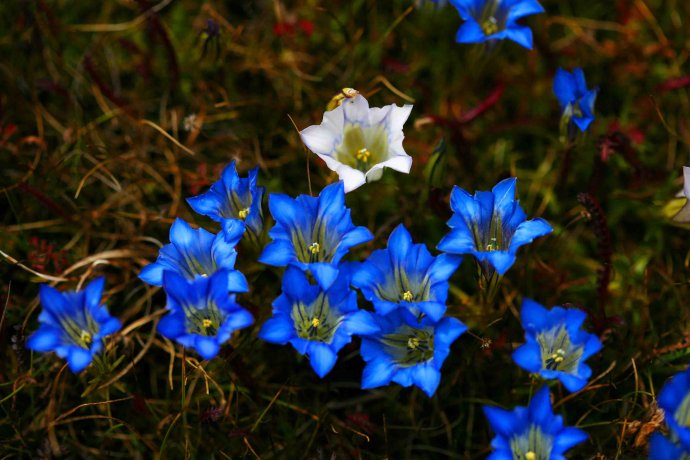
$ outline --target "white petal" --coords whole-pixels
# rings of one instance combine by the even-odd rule
[[[395,105],[389,105],[381,108],[375,107],[369,109],[369,121],[372,126],[379,124],[384,123],[386,118],[390,113],[391,109]]]
[[[368,171],[365,176],[367,182],[372,182],[380,180],[383,174],[383,168],[382,164],[377,164]]]
[[[348,99],[342,103],[341,107],[343,107],[345,120],[354,123],[365,125],[369,125],[369,105],[367,100],[363,96],[359,95],[352,99]]]
[[[364,174],[360,171],[343,164],[336,170],[340,180],[343,180],[344,184],[344,188],[345,194],[357,188],[366,183],[366,179]]]
[[[683,165],[684,183],[684,193],[686,197],[686,198],[690,199],[690,167],[684,166]]]
[[[402,132],[403,126],[410,114],[413,106],[408,104],[401,107],[394,104],[390,106],[391,110],[390,115],[388,119],[389,123],[389,130],[392,134],[398,131]]]
[[[326,154],[330,153],[334,150],[337,139],[332,130],[330,130],[320,125],[312,125],[301,131],[300,134],[302,140],[309,150],[317,154]]]

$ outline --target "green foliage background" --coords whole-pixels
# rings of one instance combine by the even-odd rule
[[[270,1],[110,0],[96,2],[12,0],[0,4],[0,203],[1,297],[0,344],[0,458],[485,458],[492,435],[481,411],[482,404],[525,405],[538,383],[512,363],[510,354],[523,340],[518,308],[523,295],[548,306],[571,304],[587,309],[606,346],[590,362],[595,374],[588,388],[573,396],[553,385],[556,407],[568,423],[586,429],[591,439],[572,452],[572,458],[645,458],[648,434],[661,427],[653,398],[666,378],[688,365],[688,229],[669,221],[683,201],[672,199],[682,186],[681,167],[688,163],[690,101],[688,97],[690,4],[681,0],[541,1],[547,13],[522,20],[534,30],[534,51],[504,42],[491,51],[453,42],[460,20],[455,10],[397,0]],[[362,363],[355,344],[343,350],[334,371],[321,381],[292,348],[264,344],[255,336],[280,288],[280,271],[257,264],[258,249],[242,245],[237,267],[248,276],[252,292],[238,299],[256,315],[256,327],[241,331],[214,361],[200,362],[154,332],[165,303],[164,293],[137,280],[139,269],[154,260],[175,216],[217,232],[217,225],[192,213],[183,198],[203,192],[232,158],[244,172],[258,163],[261,183],[271,192],[309,193],[309,176],[314,193],[337,178],[303,147],[288,114],[299,129],[319,122],[328,100],[343,87],[358,88],[374,106],[415,101],[404,146],[415,162],[409,176],[387,171],[383,179],[347,194],[355,224],[370,227],[377,239],[349,256],[354,261],[385,245],[388,233],[402,221],[417,240],[433,248],[446,231],[447,197],[454,183],[468,190],[488,190],[502,177],[518,176],[520,202],[530,216],[544,216],[555,228],[554,233],[521,250],[493,305],[480,303],[473,261],[467,258],[452,280],[448,311],[469,325],[472,333],[459,338],[444,366],[441,387],[431,400],[418,390],[392,386],[370,391],[359,390]],[[98,274],[107,276],[106,304],[125,326],[109,343],[106,363],[75,376],[53,355],[30,354],[23,342],[37,326],[39,282],[72,290]],[[594,125],[571,147],[559,137],[559,107],[550,87],[557,67],[583,67],[590,86],[600,86]],[[588,192],[601,204],[601,216],[577,201],[577,193]],[[208,18],[220,25],[220,36],[208,42],[204,31]],[[602,287],[597,278],[607,264],[612,280]]]

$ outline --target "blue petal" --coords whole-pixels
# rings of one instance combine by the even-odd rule
[[[514,263],[516,258],[515,255],[505,251],[498,250],[485,253],[485,258],[494,268],[499,275],[503,275]]]
[[[155,286],[161,286],[162,284],[163,273],[165,268],[163,265],[157,262],[154,262],[142,268],[138,276],[141,280],[148,284]]]
[[[494,195],[494,206],[498,211],[510,205],[515,201],[516,185],[517,178],[511,177],[501,181],[492,188],[492,192]]]
[[[54,350],[56,346],[60,343],[60,339],[62,332],[62,330],[55,327],[44,324],[27,339],[26,346],[30,349],[39,352],[48,352]]]
[[[572,393],[580,390],[586,386],[587,381],[575,375],[563,372],[558,372],[558,378],[567,390]]]
[[[389,361],[385,359],[375,359],[367,364],[363,370],[362,381],[362,388],[365,389],[375,388],[389,384],[395,371],[395,366]]]
[[[196,213],[209,217],[215,221],[219,221],[221,217],[218,212],[221,207],[218,197],[214,192],[208,192],[198,196],[187,198],[186,200],[189,205]]]
[[[535,14],[544,13],[545,11],[544,9],[537,0],[522,0],[513,3],[513,4],[510,8],[506,19],[508,23],[526,16]]]
[[[427,394],[427,396],[432,397],[439,385],[441,377],[440,372],[428,363],[424,363],[414,367],[413,375],[413,382]]]
[[[120,321],[115,318],[109,317],[102,325],[101,323],[98,333],[101,337],[104,337],[112,334],[120,330],[122,325]]]
[[[224,323],[222,327],[227,327],[235,330],[247,327],[254,323],[254,319],[251,313],[245,309],[241,308],[232,312],[228,317]]]
[[[91,362],[93,358],[89,351],[77,346],[70,347],[67,355],[67,359],[70,370],[75,373],[79,373],[88,366]]]
[[[558,434],[554,442],[556,452],[564,452],[581,443],[588,439],[588,435],[583,431],[574,427],[564,427]]]
[[[443,237],[437,246],[437,249],[448,253],[461,255],[464,254],[469,254],[476,250],[475,241],[470,229],[466,225],[453,228],[447,235]]]
[[[453,255],[441,254],[434,259],[431,265],[428,269],[429,276],[434,282],[447,280],[457,269],[462,261],[462,258]]]
[[[258,337],[265,341],[282,345],[287,344],[291,339],[295,337],[295,332],[294,325],[288,316],[280,315],[269,319],[264,323],[259,332]]]
[[[568,72],[561,68],[558,68],[554,77],[553,88],[553,93],[559,101],[561,108],[563,108],[577,99],[575,92],[575,81],[573,76]]]
[[[434,334],[434,339],[438,347],[447,347],[451,344],[467,330],[467,326],[455,317],[446,317],[439,322]]]
[[[588,129],[589,125],[595,120],[591,117],[573,117],[572,120],[575,124],[580,130],[581,132],[585,132]]]
[[[292,245],[289,241],[278,239],[269,243],[264,249],[258,260],[264,264],[278,267],[286,265],[292,261],[297,260],[294,247]]]
[[[338,275],[338,269],[333,265],[328,263],[322,262],[308,264],[312,275],[319,285],[324,290],[328,290],[333,283],[336,279]]]
[[[399,224],[390,235],[387,245],[390,255],[392,261],[396,264],[404,262],[413,244],[411,236],[403,224]]]
[[[435,321],[439,321],[443,316],[446,310],[446,305],[443,303],[432,301],[426,301],[422,302],[409,303],[409,305],[419,308],[422,312]],[[407,304],[406,301],[403,305]]]
[[[370,312],[364,310],[360,310],[348,316],[344,323],[345,328],[350,334],[365,335],[374,334],[381,329]]]
[[[333,259],[333,263],[338,263],[347,250],[348,249],[358,245],[372,240],[374,236],[368,228],[360,226],[353,229],[346,234],[341,240],[338,249],[338,253]]]
[[[530,419],[535,423],[541,426],[547,426],[548,424],[554,417],[551,406],[549,387],[544,385],[533,397],[529,405]]]
[[[474,222],[478,221],[480,217],[478,204],[470,194],[457,186],[454,186],[451,193],[450,206],[453,211],[463,216],[466,221],[470,222]]]
[[[304,207],[299,204],[297,200],[294,200],[288,196],[283,194],[269,194],[269,208],[272,215],[277,222],[291,232],[297,232],[303,236],[308,229],[308,219],[309,217],[305,211]]]
[[[105,282],[105,277],[98,277],[89,283],[85,289],[86,306],[90,310],[96,309],[100,306]]]
[[[529,372],[536,373],[542,368],[541,349],[536,343],[527,343],[514,350],[512,357],[514,362],[519,366]]]
[[[482,29],[475,19],[469,17],[460,27],[457,32],[455,38],[456,42],[461,43],[477,43],[485,41],[486,37]]]
[[[533,300],[527,298],[523,298],[521,309],[521,321],[525,329],[538,331],[546,328],[548,323],[549,313],[544,307]]]
[[[332,350],[330,346],[324,343],[314,342],[308,351],[311,366],[317,374],[318,376],[322,378],[331,371],[335,364],[337,359],[337,354]]]
[[[171,312],[161,318],[158,324],[157,329],[158,332],[165,337],[173,340],[186,333],[184,314],[180,311],[178,312]]]
[[[245,277],[240,271],[236,270],[227,270],[227,288],[228,292],[239,293],[248,292],[249,288],[248,283]]]
[[[487,419],[488,419],[490,426],[497,435],[505,437],[512,438],[514,434],[518,433],[521,428],[520,421],[513,411],[511,412],[497,407],[489,406],[483,406],[483,410]]]
[[[237,245],[243,236],[245,229],[245,223],[238,219],[223,219],[221,222],[224,241],[229,245],[233,247]]]
[[[163,274],[163,287],[169,299],[172,298],[176,304],[183,303],[193,292],[192,284],[187,282],[185,278],[176,272],[170,271],[165,271]],[[199,278],[199,283],[208,282],[207,279]]]
[[[675,444],[669,439],[664,436],[660,433],[656,432],[651,436],[649,444],[649,460],[680,460],[684,454],[683,450],[680,446]]]
[[[56,315],[56,319],[65,314],[68,313],[69,309],[65,296],[58,290],[46,284],[41,284],[39,290],[40,302],[44,310],[47,310]]]
[[[527,26],[514,25],[509,28],[505,29],[502,34],[504,38],[509,39],[517,43],[527,49],[532,49],[533,43],[533,39],[532,30]]]
[[[176,246],[185,247],[191,247],[195,246],[197,238],[196,233],[188,223],[182,219],[176,218],[170,229],[170,241],[173,242]]]
[[[510,252],[514,253],[520,247],[533,241],[534,239],[551,233],[553,229],[549,223],[539,217],[531,220],[522,222],[517,228],[510,242]]]
[[[203,357],[204,359],[209,360],[215,357],[218,353],[220,349],[219,345],[214,337],[200,336],[196,336],[195,341],[195,348],[199,355]]]

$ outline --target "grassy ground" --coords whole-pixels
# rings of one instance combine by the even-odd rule
[[[688,2],[678,0],[542,1],[547,13],[523,20],[534,30],[535,46],[531,53],[513,43],[502,43],[487,57],[480,46],[456,44],[453,37],[461,22],[454,8],[415,7],[403,0],[190,1],[105,0],[101,3],[40,0],[12,0],[0,4],[0,207],[0,300],[0,458],[379,458],[477,458],[487,456],[492,435],[480,405],[524,406],[537,384],[511,361],[510,352],[523,341],[518,311],[523,295],[548,306],[574,304],[590,311],[589,329],[601,334],[605,349],[589,361],[595,372],[588,388],[573,396],[554,386],[558,412],[591,435],[571,458],[645,458],[647,436],[661,424],[653,398],[666,379],[689,364],[687,228],[671,224],[673,197],[682,186],[681,166],[687,164],[690,131]],[[415,159],[409,176],[392,172],[346,196],[356,224],[369,226],[377,238],[349,255],[354,261],[381,247],[396,224],[404,222],[416,240],[434,248],[445,231],[450,187],[487,190],[503,177],[518,176],[520,200],[528,215],[547,218],[556,231],[522,250],[493,304],[482,308],[470,258],[453,277],[448,311],[471,327],[453,346],[439,390],[431,400],[418,390],[392,386],[370,391],[359,390],[362,364],[356,343],[343,350],[334,371],[321,381],[292,348],[265,344],[255,337],[280,289],[280,271],[256,263],[257,249],[242,245],[237,265],[248,277],[252,291],[238,300],[255,314],[257,326],[240,332],[215,360],[203,363],[154,332],[166,296],[137,279],[141,267],[154,260],[175,216],[217,232],[218,225],[193,213],[183,198],[203,192],[233,158],[242,172],[260,165],[260,182],[270,192],[315,193],[336,178],[319,159],[306,153],[290,117],[299,129],[319,122],[327,101],[342,87],[356,87],[375,105],[415,103],[406,128],[405,149]],[[55,355],[30,354],[23,343],[37,325],[39,282],[71,290],[98,275],[107,276],[106,302],[125,327],[109,344],[107,371],[73,375]],[[583,67],[590,86],[600,86],[594,125],[570,148],[559,137],[559,107],[550,89],[557,67]],[[210,18],[221,32],[212,38],[205,31]],[[443,166],[428,174],[437,159]]]

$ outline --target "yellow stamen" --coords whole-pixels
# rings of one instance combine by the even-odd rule
[[[250,209],[248,208],[243,208],[245,209],[241,209],[238,214],[240,219],[244,220],[249,215],[250,211]]]
[[[530,451],[528,451],[525,455],[525,459],[528,460],[536,460],[536,455],[534,452]]]
[[[313,319],[312,317],[311,324],[313,328],[315,328],[319,327],[320,323],[320,319],[316,317],[314,317]]]
[[[420,342],[419,338],[415,337],[410,337],[408,340],[407,344],[408,348],[412,349],[413,350],[419,347],[420,343]]]
[[[413,298],[413,295],[410,290],[406,291],[402,294],[402,298],[404,301],[411,302]]]
[[[366,148],[362,148],[357,151],[356,155],[356,159],[365,163],[368,162],[369,159],[371,155],[371,152]]]
[[[312,254],[316,254],[320,252],[320,246],[318,242],[313,242],[309,247],[309,249]]]
[[[486,245],[486,251],[488,251],[490,252],[498,249],[497,239],[492,237],[490,243]]]
[[[81,332],[80,339],[82,342],[88,346],[91,344],[92,340],[92,335],[88,331],[82,330]]]
[[[208,329],[208,328],[212,326],[212,321],[208,319],[204,319],[202,322],[204,328]]]
[[[485,35],[491,35],[497,32],[498,32],[498,24],[495,18],[495,17],[492,16],[482,23],[481,27]]]

